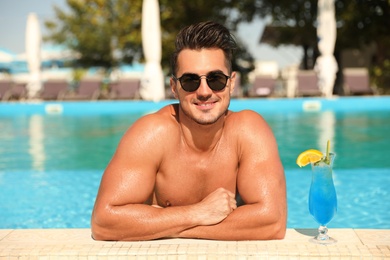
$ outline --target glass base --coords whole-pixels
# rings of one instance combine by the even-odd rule
[[[318,236],[315,237],[310,239],[309,241],[312,243],[320,244],[324,245],[333,244],[337,242],[337,240],[333,238],[328,236],[328,237],[329,238],[325,239],[318,238]]]
[[[329,236],[327,233],[328,229],[324,226],[320,226],[318,230],[319,234],[315,237],[310,239],[309,241],[313,243],[326,245],[331,244],[333,244],[337,242],[337,240],[333,238],[329,237]]]

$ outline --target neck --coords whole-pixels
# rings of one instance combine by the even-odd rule
[[[181,129],[183,140],[189,148],[200,152],[204,152],[213,150],[218,144],[223,132],[224,125],[225,115],[218,119],[215,123],[211,124],[200,124],[189,118],[179,109],[179,124]]]

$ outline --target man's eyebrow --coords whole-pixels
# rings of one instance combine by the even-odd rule
[[[224,73],[223,71],[218,69],[219,70],[214,70],[207,73],[215,73],[219,72]]]
[[[217,69],[217,70],[208,71],[206,74],[201,74],[204,75],[208,75],[210,73],[217,73],[218,72],[225,73],[221,70]],[[199,74],[192,72],[185,72],[181,75],[189,74],[198,75],[199,77]]]

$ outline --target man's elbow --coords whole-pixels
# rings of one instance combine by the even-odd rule
[[[91,235],[94,240],[109,241],[118,240],[118,238],[114,236],[113,236],[115,232],[114,233],[110,227],[111,225],[109,219],[111,218],[107,215],[103,216],[99,216],[95,211],[92,215],[91,222]]]
[[[266,232],[262,232],[262,240],[279,240],[284,239],[286,232],[287,221],[287,217],[286,214],[281,214],[277,213],[279,214],[271,214],[268,219],[264,219],[265,222],[262,223],[267,223],[264,230]]]
[[[275,230],[271,239],[275,240],[279,240],[284,239],[286,232],[286,225],[278,224],[275,226]]]
[[[284,239],[286,233],[286,229],[285,225],[275,222],[267,225],[267,227],[263,228],[263,232],[255,232],[258,234],[252,239],[259,240],[280,240]]]
[[[278,240],[284,239],[286,233],[287,223],[287,218],[285,214],[281,214],[275,220],[272,226],[272,230],[273,230],[271,239]]]
[[[108,232],[108,230],[102,226],[98,224],[94,221],[92,219],[91,224],[91,235],[94,240],[106,241],[115,240],[117,240],[110,236],[110,232]]]

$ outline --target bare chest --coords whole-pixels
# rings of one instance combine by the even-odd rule
[[[165,156],[164,160],[156,177],[155,191],[154,196],[154,202],[162,206],[175,206],[192,204],[200,201],[213,191],[220,187],[228,189],[235,193],[238,167],[238,157],[234,149],[226,147],[220,147],[218,150],[210,153],[197,153],[182,149],[170,153]]]

